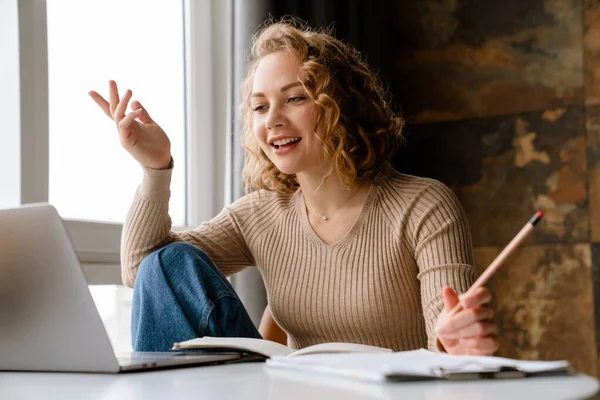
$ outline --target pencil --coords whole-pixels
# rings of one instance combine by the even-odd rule
[[[463,295],[462,297],[470,295],[476,290],[484,285],[492,276],[512,253],[523,241],[530,233],[538,222],[543,218],[543,214],[541,211],[537,211],[533,216],[502,251],[493,261],[473,284]],[[460,301],[450,312],[449,315],[453,315],[462,308]]]

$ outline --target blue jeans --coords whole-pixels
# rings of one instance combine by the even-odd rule
[[[139,267],[135,282],[132,309],[131,331],[133,351],[169,351],[174,343],[204,336],[223,337],[239,337],[262,338],[231,285],[207,255],[197,247],[183,242],[176,242],[167,245],[145,257]]]

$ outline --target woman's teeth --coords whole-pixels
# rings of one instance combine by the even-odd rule
[[[286,138],[284,139],[278,140],[273,142],[272,145],[278,148],[281,146],[288,145],[286,144],[298,142],[302,139],[300,138]]]

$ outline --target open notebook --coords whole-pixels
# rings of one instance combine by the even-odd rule
[[[297,370],[367,381],[379,382],[388,381],[403,381],[433,379],[444,379],[459,380],[494,378],[515,378],[544,375],[570,374],[574,373],[567,361],[524,361],[498,357],[486,356],[459,356],[436,353],[423,349],[411,351],[373,354],[316,354],[299,357],[283,357],[275,356],[265,362],[267,367]]]
[[[391,353],[393,350],[384,348],[360,344],[346,343],[327,343],[319,344],[296,350],[278,343],[266,340],[260,339],[233,337],[206,337],[192,339],[187,341],[175,343],[172,349],[177,350],[204,349],[211,349],[227,351],[237,351],[260,356],[265,358],[269,358],[277,356],[284,357],[324,353]]]

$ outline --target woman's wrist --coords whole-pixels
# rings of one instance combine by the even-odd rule
[[[157,170],[165,170],[172,169],[174,165],[174,161],[172,157],[173,156],[171,156],[168,162],[166,162],[158,164],[158,167],[153,167],[155,166],[149,167],[147,168],[149,168]]]

